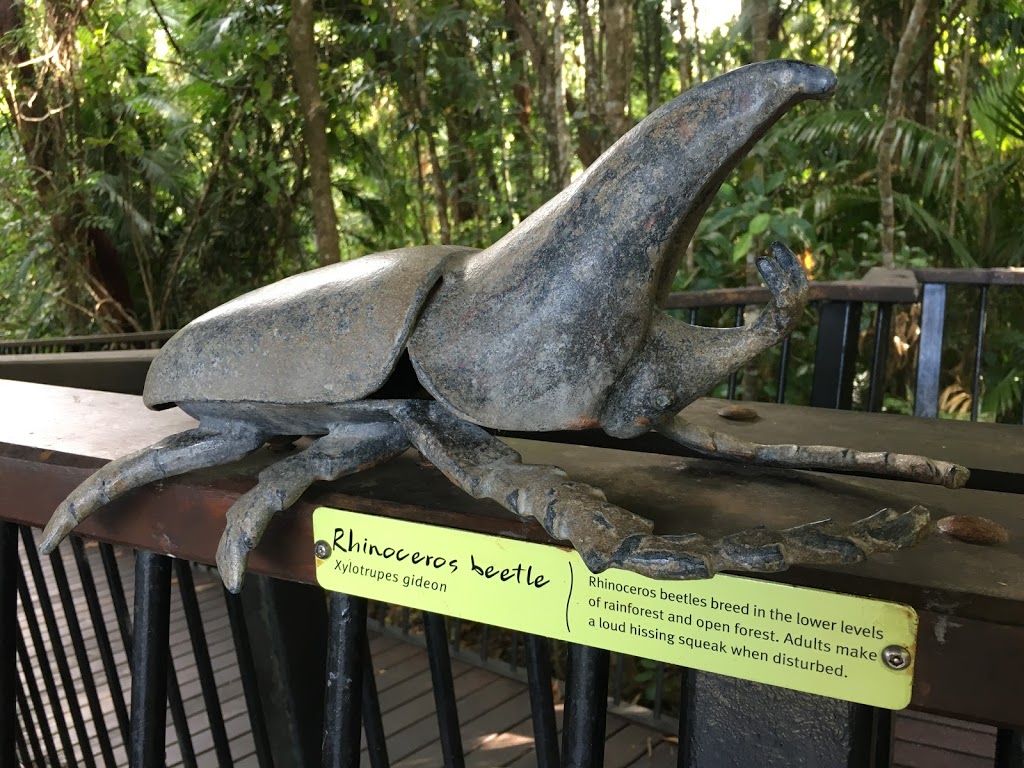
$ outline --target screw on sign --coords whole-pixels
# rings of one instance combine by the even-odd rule
[[[794,564],[849,563],[916,543],[928,528],[929,514],[920,506],[902,512],[884,510],[845,527],[824,520],[780,532],[756,528],[713,541],[699,536],[655,536],[651,521],[608,503],[600,489],[571,481],[558,467],[523,465],[518,454],[485,430],[535,431],[597,428],[622,439],[656,431],[706,456],[776,467],[850,470],[958,488],[968,477],[964,467],[910,455],[860,452],[831,447],[757,445],[691,424],[679,412],[794,329],[809,296],[801,260],[779,243],[756,264],[773,297],[749,327],[722,329],[691,326],[661,311],[687,244],[720,184],[766,130],[798,102],[829,97],[837,80],[827,69],[789,60],[753,64],[709,81],[661,107],[632,129],[571,185],[494,245],[482,251],[459,247],[416,247],[380,253],[292,277],[238,298],[190,323],[165,345],[149,370],[143,402],[154,409],[178,406],[199,421],[200,426],[108,464],[75,490],[54,512],[40,548],[49,553],[77,524],[116,495],[170,475],[238,460],[278,435],[316,435],[313,445],[264,469],[257,484],[230,508],[216,559],[227,588],[240,590],[249,554],[275,513],[293,504],[309,485],[381,464],[413,446],[457,485],[477,497],[492,499],[519,516],[536,518],[554,538],[571,543],[594,573],[613,566],[660,579],[706,578],[721,570],[773,572]]]
[[[911,657],[909,650],[901,646],[891,645],[883,649],[882,658],[886,665],[895,670],[901,670],[906,668],[910,665]]]

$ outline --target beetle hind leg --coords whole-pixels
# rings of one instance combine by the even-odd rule
[[[266,439],[265,434],[248,426],[231,422],[205,425],[170,436],[155,444],[112,461],[98,470],[80,485],[58,506],[44,530],[40,551],[45,554],[51,553],[75,527],[98,509],[129,491],[155,481],[196,469],[228,463],[242,458],[260,447]]]
[[[340,425],[302,451],[275,463],[260,472],[257,484],[237,500],[227,513],[225,531],[217,549],[217,562],[222,580],[229,590],[236,593],[241,589],[250,552],[255,548],[275,513],[288,508],[317,480],[331,480],[375,466],[392,458],[408,448],[408,442],[400,429],[392,421],[367,424]]]

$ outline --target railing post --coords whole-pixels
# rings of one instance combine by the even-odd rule
[[[18,557],[18,530],[15,524],[8,522],[0,522],[0,765],[16,765],[16,738],[18,730],[16,703],[18,677],[17,672],[17,640],[20,632],[17,615]]]
[[[322,764],[324,768],[346,768],[359,765],[362,718],[362,702],[364,666],[363,662],[366,628],[367,600],[363,598],[334,592],[330,597],[328,652],[326,666],[327,681],[324,710]]]
[[[820,304],[819,319],[811,397],[811,406],[844,409],[850,409],[852,405],[852,390],[856,366],[862,304],[858,302],[843,302],[827,301]]]
[[[526,651],[526,664],[538,768],[559,768],[559,755],[552,689],[551,645],[548,638],[535,635],[527,635],[525,639]]]
[[[562,749],[562,768],[587,768],[603,765],[607,713],[608,679],[610,668],[610,653],[604,650],[576,644],[569,644]]]
[[[946,285],[938,283],[925,284],[922,297],[921,330],[914,404],[914,416],[934,418],[938,416],[938,404],[946,295]]]
[[[241,597],[264,718],[271,746],[274,768],[305,768],[321,763],[325,692],[324,667],[328,652],[328,616],[324,591],[318,587],[275,579],[249,573]]]
[[[678,762],[680,768],[716,768],[741,765],[829,766],[860,766],[864,768],[886,768],[890,764],[891,742],[890,712],[861,705],[694,670],[685,675]]]
[[[164,764],[167,699],[167,672],[169,660],[169,621],[171,566],[170,557],[146,551],[136,552],[132,671],[130,768],[150,768]]]

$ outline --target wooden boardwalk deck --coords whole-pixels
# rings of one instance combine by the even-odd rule
[[[393,635],[374,634],[371,645],[390,759],[395,768],[433,768],[442,764],[426,649]],[[535,765],[528,693],[523,683],[453,659],[453,671],[467,767],[473,768],[524,767]],[[50,707],[41,675],[43,666],[52,666],[53,652],[35,585],[26,564],[26,581],[43,638],[42,654],[35,648],[27,616],[22,611],[21,622],[29,657],[47,712],[46,728],[61,755],[60,729],[67,733],[74,756],[63,756],[57,765],[87,765],[86,751],[103,765],[80,669],[76,662],[49,561],[42,562],[46,590],[55,611],[56,636],[69,655],[74,701],[61,700],[59,708]],[[195,571],[196,588],[234,764],[239,768],[257,768],[257,760],[221,586],[214,573]],[[896,725],[895,767],[902,768],[986,768],[994,763],[994,729],[915,713],[900,713]],[[64,561],[81,621],[83,648],[90,661],[105,728],[110,735],[116,765],[128,765],[114,702],[122,693],[127,706],[130,688],[128,664],[115,621],[111,598],[95,545],[86,545],[114,654],[121,691],[108,685],[101,665],[95,630],[88,619],[77,570],[68,550],[64,548]],[[198,766],[216,765],[210,728],[177,586],[172,591],[171,652]],[[677,765],[676,746],[661,733],[613,714],[607,720],[606,767],[665,768]],[[168,714],[167,767],[183,766],[180,744]],[[118,559],[129,606],[132,598],[133,562],[129,552],[120,552]],[[68,714],[74,706],[87,717],[84,751]],[[39,722],[22,723],[42,734]],[[60,678],[54,670],[57,688],[63,693]],[[561,722],[561,707],[555,714]]]

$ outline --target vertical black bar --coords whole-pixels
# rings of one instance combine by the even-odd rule
[[[777,383],[777,390],[776,401],[781,404],[785,402],[785,392],[787,384],[789,357],[790,359],[790,351],[791,337],[787,336],[782,343],[780,356],[779,369]]]
[[[570,643],[569,647],[562,745],[562,768],[587,768],[603,765],[607,712],[607,695],[610,655],[608,651]]]
[[[885,383],[885,377],[892,336],[892,303],[879,303],[876,316],[871,372],[867,405],[870,412],[880,412],[884,403]]]
[[[60,549],[59,548],[50,554],[50,562],[63,611],[68,635],[80,672],[80,681],[84,691],[95,729],[100,752],[106,765],[114,768],[115,761],[109,735],[97,694],[95,682],[88,654],[85,649],[85,644]]]
[[[852,405],[852,393],[857,357],[857,351],[862,305],[858,302],[842,302],[826,301],[820,305],[811,398],[811,406],[849,410]]]
[[[613,685],[611,697],[615,704],[621,703],[622,699],[624,671],[624,660],[625,656],[621,653],[617,653],[615,657],[613,673]]]
[[[24,574],[20,573],[18,584],[19,597],[32,639],[36,657],[39,661],[44,684],[54,717],[55,726],[66,761],[75,761],[75,754],[64,714],[65,708],[60,698],[48,659],[50,654],[44,643]],[[26,650],[22,663],[31,666],[31,661]]]
[[[486,624],[482,626],[481,631],[480,652],[481,658],[485,665],[489,657],[489,642],[490,626]]]
[[[330,598],[327,663],[322,760],[323,768],[347,768],[359,765],[362,712],[361,708],[363,689],[363,656],[366,628],[366,599],[333,592]],[[442,645],[447,649],[447,642]]]
[[[915,391],[914,416],[937,418],[946,296],[946,286],[942,284],[925,284],[923,290],[921,320],[921,330]]]
[[[272,749],[265,721],[258,688],[256,671],[253,662],[252,651],[240,597],[224,588],[224,592],[240,675],[250,723],[259,768],[273,768]]]
[[[178,583],[203,697],[218,765],[222,768],[229,768],[233,764],[212,666],[190,564],[185,560],[176,559],[173,564]]]
[[[131,662],[132,673],[129,764],[133,768],[148,768],[163,765],[165,757],[165,736],[167,701],[167,683],[171,565],[168,556],[139,550],[136,554],[134,593],[133,651]]]
[[[538,768],[559,768],[559,753],[552,687],[551,649],[549,640],[545,637],[528,634],[525,637],[526,665],[535,743],[536,757]]]
[[[987,311],[988,285],[981,286],[976,339],[975,362],[972,388],[971,421],[977,421],[980,409],[981,389],[982,361],[983,345]]]
[[[662,715],[664,702],[664,682],[666,665],[659,661],[655,663],[655,690],[653,706],[653,715],[655,719],[659,719]]]
[[[516,631],[512,631],[511,635],[510,658],[510,666],[514,672],[518,669],[519,648],[520,638],[520,633]]]
[[[112,546],[101,542],[99,548],[126,656],[130,666],[133,659],[133,630],[116,555]],[[169,658],[167,666],[167,698],[177,738],[181,760],[185,768],[197,768],[197,762],[178,683],[172,660]]]
[[[48,585],[43,575],[39,557],[30,530],[22,527],[21,531],[24,551],[29,564],[51,645],[51,649],[69,705],[68,706],[82,752],[82,759],[88,768],[95,768],[96,762],[89,746],[90,740],[80,708],[70,704],[77,701],[78,693],[71,675],[65,648],[65,643],[58,626],[48,590]],[[54,700],[55,706],[59,705],[58,700]]]
[[[1024,731],[1001,728],[997,732],[996,747],[995,768],[1024,768]]]
[[[371,768],[388,768],[389,764],[386,741],[386,735],[383,726],[375,674],[369,642],[368,634],[364,632],[363,643],[363,670],[362,701],[363,721],[367,743],[368,754]]]
[[[80,580],[93,626],[109,692],[124,744],[129,742],[129,719],[117,666],[115,662],[103,612],[98,597],[97,590],[90,564],[84,550],[84,546],[80,537],[72,536],[70,541]]]
[[[461,647],[462,625],[462,620],[456,617],[452,621],[451,644],[451,649],[453,654],[458,654]]]
[[[52,730],[48,722],[48,716],[36,680],[31,658],[25,645],[23,636],[19,634],[17,638],[18,654],[21,661],[22,675],[26,682],[29,697],[35,710],[37,719],[44,726],[40,730],[48,761],[40,765],[59,765],[59,758],[52,735]]]
[[[41,766],[46,765],[38,735],[39,732],[45,732],[48,728],[44,721],[38,729],[32,717],[32,712],[19,679],[16,690],[17,706],[21,713],[24,729],[28,736],[32,757],[36,765]]]
[[[425,611],[423,615],[432,682],[445,768],[463,768],[464,760],[457,706],[448,647],[444,616]]]
[[[17,648],[16,639],[19,635],[17,611],[18,565],[18,532],[15,523],[0,522],[0,765],[16,765],[15,739],[18,728],[16,715],[17,667]]]
[[[727,396],[729,400],[734,400],[736,397],[738,374],[735,372],[728,377],[728,392]],[[734,327],[739,327],[743,325],[743,315],[744,307],[741,305],[735,305]]]

